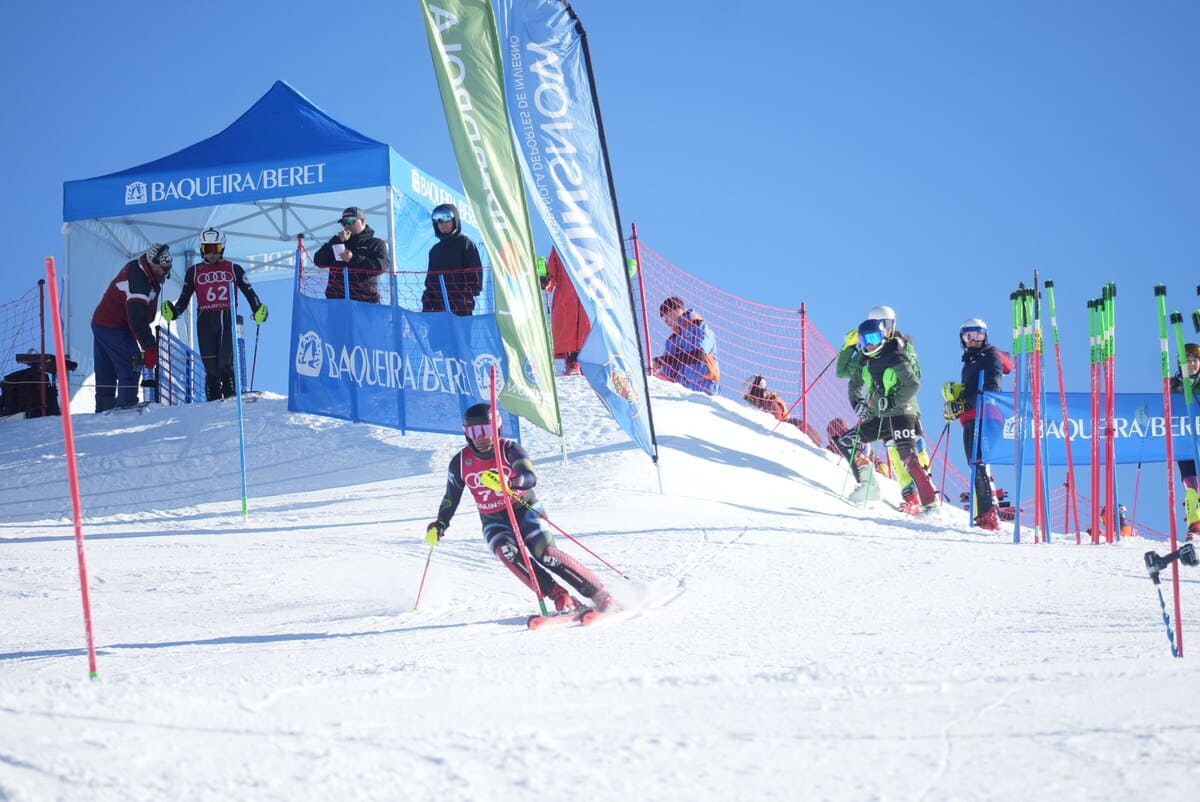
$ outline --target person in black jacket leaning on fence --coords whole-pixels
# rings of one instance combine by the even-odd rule
[[[376,236],[374,230],[366,222],[366,213],[362,208],[354,206],[344,209],[340,221],[342,229],[317,251],[314,257],[314,265],[329,269],[328,282],[325,291],[326,299],[343,299],[347,296],[344,274],[349,273],[349,298],[353,300],[379,304],[378,276],[390,268],[391,264],[387,244]]]

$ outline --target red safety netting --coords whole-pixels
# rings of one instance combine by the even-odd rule
[[[0,375],[4,375],[20,367],[16,360],[17,353],[40,353],[42,349],[41,308],[41,296],[38,286],[34,286],[16,299],[0,304]]]
[[[828,446],[828,425],[837,418],[850,425],[856,420],[848,399],[846,381],[836,377],[834,363],[841,343],[833,344],[813,324],[805,309],[786,309],[750,301],[706,283],[669,262],[639,239],[630,246],[638,261],[639,274],[634,281],[635,302],[641,327],[650,334],[641,344],[649,359],[659,352],[670,333],[658,314],[659,304],[668,296],[677,296],[704,318],[717,336],[717,355],[721,371],[720,396],[744,403],[750,379],[762,375],[769,390],[779,394],[791,410],[789,417],[799,420],[805,432],[820,446]],[[946,462],[950,448],[961,449],[959,432],[926,428],[927,449],[933,457],[931,474],[948,499],[956,504],[968,481],[954,465]]]

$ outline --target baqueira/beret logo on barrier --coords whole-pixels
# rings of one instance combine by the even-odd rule
[[[319,185],[324,183],[325,162],[262,169],[257,171],[234,172],[150,182],[135,181],[125,186],[125,205],[137,205],[177,200],[188,200]]]

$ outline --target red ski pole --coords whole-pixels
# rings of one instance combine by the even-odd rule
[[[419,603],[428,572],[433,552],[435,547],[431,545],[427,557],[421,577],[418,590],[414,604],[413,611],[418,611]]]
[[[520,497],[513,494],[511,490],[506,490],[510,497],[514,499],[527,509],[533,512],[558,532],[570,540],[598,561],[625,579],[631,579],[628,575],[605,560],[569,533],[564,530],[555,523],[542,511],[535,508]]]

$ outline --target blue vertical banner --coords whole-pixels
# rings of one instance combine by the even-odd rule
[[[586,379],[636,444],[654,458],[656,450],[648,406],[648,391],[637,338],[617,210],[583,29],[570,6],[560,0],[505,0],[499,5],[501,42],[510,117],[523,162],[527,186],[592,323],[592,330],[578,357]]]
[[[1169,426],[1174,438],[1190,437],[1200,423],[1200,417],[1174,413],[1168,422],[1164,414],[1162,395],[1153,393],[1119,393],[1114,395],[1115,411],[1113,418],[1115,461],[1119,464],[1164,462],[1166,458],[1166,433]],[[1016,463],[1016,433],[1021,431],[1027,442],[1037,435],[1027,414],[1022,426],[1017,426],[1012,395],[987,391],[981,438],[983,461],[989,464],[1012,465]],[[1066,465],[1066,441],[1090,441],[1093,437],[1091,413],[1091,395],[1087,393],[1067,393],[1067,420],[1044,418],[1041,433],[1044,458],[1047,465]],[[1090,465],[1090,449],[1074,450],[1076,464]],[[1028,447],[1022,449],[1023,464],[1033,464],[1034,450]],[[1173,409],[1183,409],[1183,400],[1181,396],[1172,400]],[[1103,420],[1098,423],[1101,438],[1106,424]],[[1029,410],[1029,399],[1025,397],[1022,403],[1024,409]]]

